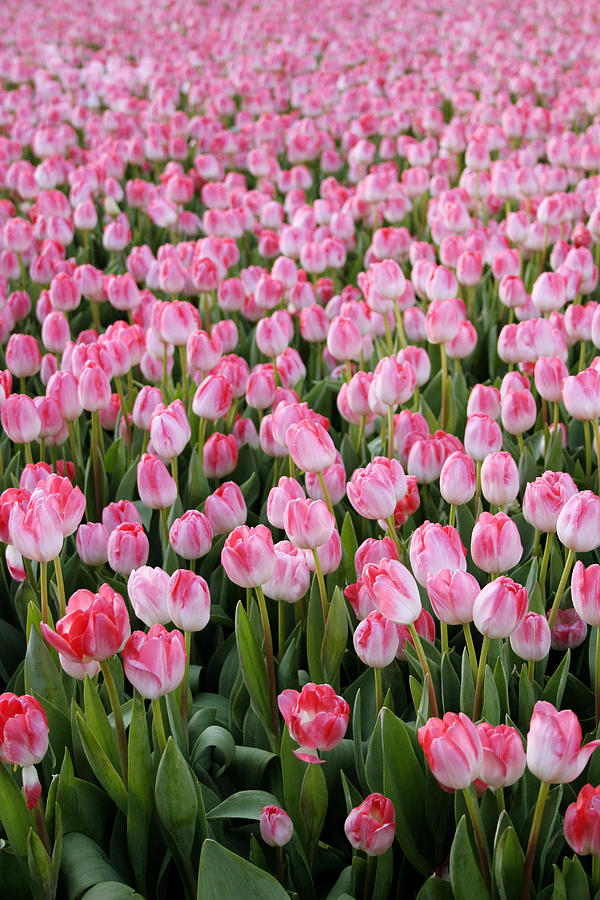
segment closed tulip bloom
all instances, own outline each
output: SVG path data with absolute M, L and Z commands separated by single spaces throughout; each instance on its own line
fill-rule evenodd
M 546 533 L 555 533 L 559 514 L 569 499 L 578 493 L 575 483 L 568 473 L 546 471 L 542 476 L 527 484 L 523 498 L 523 514 L 526 521 L 539 531 Z
M 109 405 L 111 398 L 110 380 L 106 374 L 100 366 L 90 361 L 88 361 L 83 368 L 79 377 L 78 386 L 78 392 L 80 404 L 86 411 L 97 412 L 104 410 Z
M 149 553 L 149 542 L 142 525 L 137 523 L 124 523 L 117 526 L 110 534 L 107 547 L 108 564 L 116 573 L 128 576 L 133 569 L 137 569 L 146 564 Z
M 288 346 L 289 342 L 289 332 L 284 322 L 279 320 L 274 316 L 262 319 L 257 323 L 255 335 L 256 344 L 261 353 L 269 358 L 273 358 L 283 353 Z
M 395 659 L 398 648 L 398 633 L 396 625 L 379 612 L 375 610 L 360 622 L 354 633 L 353 641 L 355 650 L 360 660 L 366 665 L 373 668 L 384 668 Z
M 272 577 L 275 567 L 276 560 L 271 532 L 265 525 L 259 525 L 252 528 L 248 526 L 242 525 L 234 529 L 226 540 L 221 555 L 221 562 L 230 580 L 241 587 L 248 588 L 262 585 Z
M 591 491 L 582 491 L 569 498 L 563 507 L 558 517 L 556 525 L 556 532 L 561 543 L 569 549 L 577 553 L 583 553 L 596 549 L 600 544 L 600 498 Z
M 27 694 L 20 696 L 8 692 L 0 695 L 0 761 L 6 764 L 23 766 L 22 778 L 27 808 L 32 809 L 36 806 L 40 798 L 42 789 L 34 766 L 41 761 L 47 752 L 49 728 L 45 713 L 38 700 Z
M 183 634 L 176 630 L 169 631 L 161 624 L 154 624 L 147 633 L 137 630 L 130 636 L 123 650 L 123 666 L 126 677 L 143 698 L 153 700 L 171 693 L 181 684 L 185 672 L 186 654 Z
M 38 483 L 33 496 L 45 496 L 53 505 L 60 517 L 64 538 L 74 533 L 82 519 L 86 504 L 85 497 L 79 487 L 74 487 L 68 478 L 55 474 L 51 474 Z
M 592 564 L 586 568 L 581 561 L 577 561 L 574 567 L 571 579 L 571 598 L 574 608 L 582 620 L 591 626 L 600 626 L 600 565 Z
M 295 499 L 289 501 L 284 509 L 283 520 L 284 528 L 290 540 L 298 547 L 302 549 L 312 549 L 327 543 L 335 528 L 335 518 L 329 511 L 325 502 L 320 500 L 315 501 L 308 499 Z
M 107 547 L 109 534 L 108 531 L 102 523 L 83 523 L 78 527 L 76 541 L 77 551 L 80 558 L 85 565 L 94 566 L 100 566 L 107 562 Z
M 150 435 L 155 452 L 163 459 L 171 459 L 180 455 L 191 438 L 191 429 L 183 403 L 179 400 L 175 400 L 166 407 L 161 404 L 156 408 L 150 421 Z
M 292 821 L 288 814 L 282 809 L 273 805 L 263 807 L 260 818 L 260 831 L 263 841 L 272 847 L 281 847 L 287 844 L 292 838 L 294 829 Z
M 477 461 L 483 461 L 488 454 L 502 449 L 502 431 L 497 422 L 489 416 L 484 414 L 474 414 L 467 419 L 464 438 L 464 443 L 467 454 Z
M 149 627 L 158 623 L 163 625 L 170 621 L 170 615 L 167 606 L 167 595 L 169 583 L 169 574 L 160 567 L 141 566 L 140 568 L 132 570 L 129 576 L 127 584 L 128 595 L 136 616 Z
M 431 373 L 431 363 L 428 355 L 424 348 L 410 345 L 397 352 L 396 356 L 398 361 L 404 363 L 409 363 L 414 370 L 416 378 L 416 385 L 420 387 L 428 381 Z
M 55 631 L 42 622 L 41 629 L 45 640 L 64 657 L 76 663 L 100 662 L 113 656 L 122 649 L 131 633 L 128 610 L 122 596 L 116 592 L 107 584 L 103 584 L 96 594 L 84 588 L 75 592 L 68 601 L 65 616 L 58 620 Z
M 473 606 L 476 598 L 480 592 L 480 585 L 474 577 L 465 571 L 460 569 L 454 570 L 443 568 L 435 575 L 428 575 L 425 586 L 434 611 L 439 620 L 450 625 L 464 624 L 473 621 Z
M 102 522 L 108 530 L 109 534 L 119 525 L 126 522 L 129 522 L 142 524 L 142 520 L 139 512 L 135 504 L 129 500 L 121 500 L 107 505 L 102 512 Z
M 144 385 L 140 390 L 135 401 L 132 414 L 134 426 L 143 430 L 149 430 L 151 418 L 155 410 L 162 402 L 162 394 L 159 388 L 154 386 Z
M 318 422 L 304 420 L 289 426 L 285 434 L 285 441 L 293 461 L 302 471 L 315 473 L 320 472 L 332 465 L 336 459 L 336 451 L 332 439 L 324 427 Z
M 365 566 L 361 577 L 365 589 L 374 607 L 387 618 L 399 625 L 408 625 L 413 623 L 418 616 L 422 607 L 417 583 L 408 569 L 396 559 L 383 560 L 378 564 L 371 563 Z
M 34 336 L 25 334 L 15 333 L 9 339 L 5 350 L 6 366 L 14 377 L 23 378 L 34 375 L 39 371 L 41 364 L 41 354 L 37 340 Z
M 505 514 L 501 512 L 495 515 L 485 512 L 480 514 L 473 530 L 471 538 L 471 555 L 476 566 L 488 573 L 493 574 L 510 570 L 518 563 L 521 558 L 523 550 L 518 529 L 514 521 Z
M 200 576 L 195 574 L 188 569 L 178 569 L 172 575 L 169 581 L 167 593 L 167 605 L 169 616 L 177 628 L 185 632 L 193 632 L 203 630 L 210 620 L 210 593 L 206 581 Z
M 489 503 L 498 506 L 503 506 L 515 500 L 519 491 L 519 477 L 518 468 L 511 454 L 500 451 L 488 455 L 482 463 L 481 472 L 481 486 L 483 495 Z
M 418 739 L 433 774 L 442 787 L 451 790 L 461 790 L 469 787 L 479 777 L 483 758 L 483 748 L 479 734 L 473 722 L 463 713 L 448 712 L 442 719 L 435 717 L 430 718 L 425 725 L 418 729 Z
M 226 435 L 215 431 L 207 440 L 203 449 L 203 464 L 206 477 L 219 479 L 233 472 L 237 465 L 239 454 L 238 444 L 233 434 Z
M 531 294 L 531 298 L 534 305 L 539 311 L 543 313 L 555 311 L 561 309 L 567 300 L 565 279 L 557 272 L 542 272 L 538 277 L 534 283 Z
M 580 775 L 594 750 L 600 744 L 600 740 L 591 741 L 581 748 L 582 733 L 579 721 L 575 713 L 568 709 L 558 712 L 553 705 L 545 701 L 538 701 L 535 705 L 527 738 L 527 767 L 540 781 L 562 784 L 571 782 Z
M 331 685 L 307 683 L 300 692 L 289 689 L 282 692 L 278 698 L 278 706 L 293 740 L 301 746 L 293 753 L 302 761 L 310 763 L 323 763 L 316 754 L 317 750 L 326 751 L 331 750 L 339 744 L 346 733 L 349 717 L 349 707 L 346 701 L 337 695 Z
M 58 371 L 51 376 L 46 387 L 46 396 L 51 397 L 56 400 L 59 405 L 63 417 L 67 422 L 76 421 L 84 410 L 79 396 L 77 380 L 71 372 L 65 371 Z
M 472 388 L 467 405 L 467 417 L 477 414 L 481 414 L 489 416 L 494 420 L 498 418 L 500 414 L 501 402 L 500 392 L 496 387 L 477 384 Z
M 534 377 L 536 388 L 541 397 L 547 401 L 559 403 L 562 399 L 562 389 L 564 380 L 568 375 L 568 370 L 564 361 L 558 357 L 542 357 L 535 362 Z
M 448 343 L 455 338 L 459 330 L 460 324 L 464 317 L 459 301 L 455 299 L 434 299 L 428 309 L 426 319 L 427 340 L 434 344 Z
M 369 857 L 377 856 L 386 852 L 391 846 L 395 837 L 395 812 L 392 802 L 382 794 L 372 793 L 357 807 L 353 808 L 345 820 L 344 827 L 345 834 L 353 848 L 364 851 Z
M 200 325 L 200 317 L 198 311 L 190 302 L 175 300 L 165 304 L 161 309 L 160 322 L 160 332 L 162 340 L 166 343 L 170 343 L 176 346 L 185 346 L 189 337 Z M 174 294 L 178 291 L 169 291 Z
M 41 428 L 41 421 L 32 399 L 25 394 L 11 394 L 2 403 L 0 409 L 0 418 L 5 432 L 13 443 L 29 443 L 38 439 Z
M 61 518 L 50 498 L 42 494 L 37 494 L 30 499 L 25 510 L 18 504 L 14 504 L 11 510 L 9 518 L 9 530 L 11 542 L 23 557 L 40 562 L 48 562 L 56 558 L 61 552 L 64 538 Z
M 305 554 L 289 541 L 281 541 L 274 545 L 276 561 L 274 572 L 270 579 L 263 584 L 263 590 L 266 596 L 274 600 L 294 603 L 306 595 L 310 584 L 310 571 L 305 558 Z
M 169 534 L 170 543 L 176 553 L 183 558 L 188 560 L 197 559 L 205 555 L 211 548 L 213 536 L 213 529 L 208 516 L 197 510 L 193 509 L 187 511 L 173 522 Z
M 502 402 L 501 415 L 502 425 L 509 434 L 521 434 L 534 426 L 537 415 L 537 410 L 535 399 L 529 390 L 512 390 L 507 393 Z
M 567 808 L 564 819 L 564 829 L 565 839 L 573 850 L 579 855 L 584 855 L 591 853 L 596 857 L 600 857 L 600 786 L 595 787 L 588 783 L 580 791 L 575 802 L 571 803 Z
M 500 576 L 483 588 L 475 600 L 473 608 L 473 621 L 479 632 L 489 638 L 505 638 L 512 634 L 522 621 L 527 611 L 528 598 L 526 589 L 509 577 Z
M 332 357 L 339 362 L 343 362 L 347 360 L 359 360 L 362 348 L 362 336 L 357 326 L 351 319 L 341 316 L 335 316 L 331 322 L 327 336 L 327 348 Z
M 193 398 L 192 407 L 194 413 L 201 418 L 216 422 L 219 418 L 223 418 L 229 409 L 233 398 L 233 388 L 230 381 L 223 375 L 216 374 L 207 376 L 198 387 Z
M 376 366 L 369 392 L 369 398 L 373 394 L 378 404 L 386 408 L 395 407 L 407 402 L 413 394 L 416 386 L 416 374 L 412 365 L 408 362 L 399 361 L 395 356 L 389 356 L 380 360 Z M 372 411 L 376 412 L 374 404 Z
M 388 519 L 394 512 L 397 501 L 395 486 L 387 470 L 384 467 L 371 463 L 365 468 L 355 470 L 350 481 L 347 485 L 347 495 L 353 507 L 360 516 L 369 519 Z
M 426 609 L 422 608 L 418 616 L 412 624 L 419 637 L 422 638 L 430 643 L 435 644 L 435 638 L 436 628 L 434 619 Z M 397 629 L 399 641 L 396 658 L 404 661 L 407 657 L 406 650 L 407 644 L 414 646 L 414 640 L 408 626 L 404 625 L 396 625 Z
M 575 375 L 566 377 L 562 387 L 562 399 L 569 415 L 578 420 L 591 420 L 600 416 L 600 373 L 594 368 L 589 368 Z
M 457 530 L 450 525 L 444 526 L 426 521 L 412 533 L 409 555 L 412 569 L 416 579 L 424 587 L 429 576 L 435 576 L 443 569 L 459 570 L 466 571 L 467 566 L 465 552 Z
M 442 441 L 432 435 L 426 437 L 418 438 L 413 444 L 408 455 L 407 470 L 409 475 L 416 477 L 418 484 L 431 484 L 439 478 L 446 458 L 446 449 Z
M 238 485 L 231 481 L 224 483 L 205 500 L 205 513 L 215 534 L 228 534 L 246 521 L 247 509 L 243 495 Z
M 574 608 L 562 609 L 558 608 L 555 620 L 551 630 L 551 649 L 564 652 L 568 649 L 575 649 L 580 646 L 585 640 L 587 636 L 588 628 L 587 624 L 583 621 Z M 549 619 L 551 610 L 548 610 L 547 617 Z
M 139 496 L 145 506 L 154 509 L 166 509 L 171 507 L 177 496 L 177 489 L 175 481 L 168 471 L 164 463 L 155 456 L 145 453 L 137 464 L 137 483 Z
M 270 490 L 267 501 L 267 518 L 272 527 L 284 529 L 284 511 L 289 501 L 293 499 L 305 499 L 305 493 L 301 485 L 296 479 L 285 476 L 281 476 L 277 485 Z
M 551 641 L 551 633 L 546 616 L 533 612 L 527 612 L 521 623 L 510 636 L 510 643 L 513 650 L 521 659 L 536 661 L 544 659 L 550 651 Z
M 440 474 L 440 492 L 443 498 L 447 503 L 458 506 L 470 501 L 475 494 L 476 486 L 476 477 L 475 466 L 472 458 L 461 451 L 455 451 L 446 458 Z
M 524 773 L 526 765 L 526 756 L 521 737 L 516 728 L 501 724 L 495 727 L 486 722 L 481 722 L 476 727 L 483 749 L 483 758 L 479 778 L 488 786 L 495 789 L 507 787 L 516 783 Z

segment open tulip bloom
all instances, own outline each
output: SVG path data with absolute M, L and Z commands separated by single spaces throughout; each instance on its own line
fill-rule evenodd
M 408 896 L 583 897 L 600 892 L 600 826 L 596 748 L 600 740 L 600 76 L 597 3 L 481 2 L 465 10 L 456 0 L 411 4 L 336 3 L 166 0 L 103 4 L 6 0 L 0 44 L 0 527 L 0 864 L 3 899 L 134 895 L 150 900 L 222 896 L 390 898 Z

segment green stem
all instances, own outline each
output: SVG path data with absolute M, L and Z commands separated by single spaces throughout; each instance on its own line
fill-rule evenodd
M 108 659 L 99 662 L 108 694 L 113 714 L 118 747 L 124 784 L 127 788 L 128 774 L 128 748 L 121 707 L 116 687 Z
M 440 428 L 445 431 L 447 414 L 447 381 L 448 377 L 446 348 L 443 342 L 440 346 L 442 380 L 441 416 Z
M 455 525 L 456 515 L 456 506 L 453 504 L 451 504 L 450 507 L 448 524 L 452 527 L 456 526 Z
M 481 497 L 481 471 L 482 463 L 479 459 L 476 463 L 476 492 L 475 497 L 474 518 L 476 522 L 479 512 L 479 508 Z
M 564 591 L 576 556 L 575 551 L 569 550 L 562 575 L 558 586 L 548 621 L 551 630 L 552 630 Z
M 594 896 L 595 896 L 600 888 L 600 857 L 593 855 L 592 858 L 592 892 Z
M 373 669 L 374 675 L 375 687 L 376 709 L 376 715 L 378 715 L 383 706 L 383 697 L 382 674 L 380 668 L 374 667 Z
M 442 654 L 448 651 L 448 626 L 446 622 L 440 621 L 441 646 L 441 650 Z
M 388 409 L 388 455 L 390 459 L 394 459 L 394 414 L 393 407 L 389 406 Z
M 372 900 L 377 864 L 377 856 L 369 856 L 367 859 L 367 865 L 366 869 L 363 893 L 363 900 Z
M 429 704 L 429 712 L 431 716 L 438 717 L 438 708 L 433 681 L 427 659 L 418 633 L 413 623 L 407 626 L 415 647 L 422 669 L 424 676 L 428 678 Z
M 597 417 L 592 420 L 592 426 L 593 428 L 596 446 L 596 454 L 598 465 L 599 487 L 600 492 L 600 431 Z
M 198 454 L 201 465 L 203 465 L 203 453 L 205 437 L 206 423 L 206 419 L 201 418 L 199 422 L 198 441 Z
M 59 610 L 61 619 L 66 615 L 66 599 L 64 581 L 62 573 L 62 569 L 59 556 L 54 558 L 54 566 L 59 602 Z
M 181 686 L 180 707 L 181 716 L 185 727 L 187 728 L 188 716 L 188 694 L 189 672 L 191 649 L 191 632 L 188 631 L 184 632 L 184 637 L 186 656 L 184 675 Z
M 31 446 L 29 442 L 27 442 L 24 444 L 26 460 L 28 464 L 32 464 L 33 466 L 33 458 L 32 453 Z
M 522 434 L 521 435 L 520 433 L 516 435 L 518 443 L 520 454 L 523 455 L 525 449 Z
M 536 527 L 534 535 L 534 542 L 533 547 L 531 553 L 532 556 L 537 556 L 537 554 L 540 542 L 540 532 Z
M 93 469 L 94 481 L 96 511 L 96 518 L 100 519 L 103 507 L 100 480 L 98 435 L 97 430 L 100 425 L 97 412 L 91 412 L 91 432 Z
M 396 329 L 399 343 L 400 347 L 405 347 L 407 343 L 405 334 L 404 329 L 402 315 L 400 311 L 396 302 L 394 302 L 393 310 L 396 322 Z
M 186 413 L 189 409 L 189 383 L 187 365 L 187 353 L 186 346 L 180 345 L 178 349 L 179 351 L 181 371 L 181 376 L 183 383 L 183 400 Z
M 504 791 L 503 787 L 496 788 L 496 795 L 498 810 L 499 814 L 506 810 Z
M 584 437 L 585 447 L 585 483 L 587 488 L 590 488 L 591 474 L 591 438 L 590 434 L 589 421 L 583 420 Z
M 266 605 L 264 594 L 261 586 L 255 586 L 263 628 L 269 689 L 271 716 L 271 727 L 277 745 L 280 733 L 277 702 L 277 691 L 271 630 Z
M 329 492 L 328 491 L 322 472 L 318 472 L 317 475 L 320 486 L 328 509 L 335 519 L 335 515 Z
M 477 659 L 469 622 L 462 625 L 464 633 L 467 650 L 470 662 L 473 679 L 476 680 L 477 674 Z
M 596 637 L 595 660 L 595 720 L 596 732 L 600 723 L 600 628 L 596 626 Z
M 171 467 L 172 475 L 176 485 L 177 495 L 179 497 L 179 489 L 178 466 L 178 460 L 176 456 L 171 458 Z
M 489 866 L 486 846 L 477 804 L 473 797 L 471 787 L 463 789 L 463 793 L 473 828 L 474 833 L 479 855 L 482 875 L 487 889 L 489 892 L 491 884 Z
M 322 568 L 318 554 L 317 549 L 312 548 L 312 551 L 319 588 L 321 600 L 324 625 L 327 623 L 328 611 L 328 601 L 325 581 Z
M 538 582 L 542 592 L 542 596 L 545 601 L 545 586 L 546 578 L 550 557 L 553 539 L 553 532 L 547 533 Z
M 42 622 L 48 625 L 49 621 L 48 593 L 47 586 L 47 562 L 40 562 L 40 584 L 41 610 Z
M 154 725 L 156 732 L 159 751 L 161 758 L 165 750 L 167 741 L 160 702 L 160 697 L 151 701 L 154 721 Z
M 164 543 L 164 551 L 166 554 L 169 544 L 169 531 L 167 511 L 166 508 L 161 508 L 159 512 L 162 526 Z
M 549 783 L 541 781 L 536 804 L 527 849 L 523 874 L 521 900 L 527 900 L 530 896 L 530 885 L 536 849 L 543 815 L 544 807 L 550 786 Z
M 281 600 L 278 603 L 278 654 L 280 664 L 284 652 L 285 636 L 285 601 Z
M 403 551 L 402 543 L 401 542 L 396 531 L 394 516 L 392 515 L 386 520 L 387 526 L 387 531 L 389 536 L 395 543 L 399 553 L 399 558 L 402 559 Z
M 490 642 L 490 638 L 484 635 L 481 648 L 477 676 L 476 686 L 472 719 L 476 722 L 479 717 L 482 698 L 484 678 L 488 651 Z
M 40 799 L 34 808 L 33 813 L 36 832 L 48 854 L 50 858 L 52 855 L 52 847 L 50 843 L 43 807 L 42 799 Z

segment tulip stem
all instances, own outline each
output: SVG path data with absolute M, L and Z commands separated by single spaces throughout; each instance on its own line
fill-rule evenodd
M 477 721 L 480 713 L 483 689 L 484 677 L 490 640 L 488 636 L 484 635 L 481 648 L 478 667 L 473 712 L 473 721 Z
M 442 654 L 448 651 L 448 626 L 446 622 L 440 621 L 441 648 Z
M 169 532 L 167 512 L 166 508 L 161 508 L 159 512 L 163 531 L 164 545 L 164 551 L 166 555 L 169 544 Z
M 537 556 L 538 550 L 540 543 L 540 532 L 536 527 L 534 534 L 534 542 L 533 547 L 531 552 L 531 556 Z M 491 512 L 491 506 L 490 509 Z
M 52 849 L 48 833 L 44 812 L 42 808 L 42 799 L 40 798 L 33 811 L 35 827 L 36 832 L 48 854 L 50 857 L 52 854 Z
M 177 495 L 179 497 L 179 489 L 178 466 L 178 460 L 177 456 L 173 456 L 171 460 L 171 467 L 172 475 L 176 485 Z
M 591 441 L 589 425 L 589 420 L 583 420 L 584 437 L 585 445 L 585 482 L 586 488 L 590 488 L 591 470 Z
M 394 459 L 394 413 L 393 408 L 391 405 L 388 409 L 388 455 L 390 459 Z
M 276 743 L 278 746 L 280 733 L 277 702 L 277 693 L 272 638 L 271 631 L 265 599 L 262 587 L 257 585 L 255 588 L 263 627 L 269 689 L 271 714 L 271 726 Z
M 156 732 L 159 751 L 161 758 L 165 750 L 167 741 L 160 702 L 160 697 L 151 701 L 154 721 L 154 725 Z
M 553 533 L 551 532 L 547 534 L 545 544 L 540 573 L 538 582 L 541 590 L 543 599 L 545 600 L 545 582 L 549 563 L 553 537 Z
M 447 412 L 447 382 L 448 376 L 447 357 L 445 344 L 441 342 L 440 346 L 442 385 L 441 411 L 440 428 L 445 431 Z
M 478 516 L 480 502 L 481 496 L 481 471 L 482 463 L 479 459 L 476 462 L 476 492 L 475 496 L 474 517 L 475 521 L 477 520 Z
M 320 486 L 328 509 L 331 514 L 335 519 L 335 515 L 329 492 L 326 485 L 323 474 L 322 472 L 318 472 L 317 475 Z
M 283 886 L 283 850 L 281 846 L 276 846 L 276 876 L 279 883 Z
M 125 424 L 125 433 L 128 441 L 131 442 L 132 438 L 132 424 L 130 422 L 128 417 L 129 413 L 124 394 L 121 379 L 118 375 L 115 379 L 120 405 L 122 418 Z
M 456 507 L 453 503 L 450 506 L 448 523 L 450 527 L 454 527 L 456 519 Z
M 100 426 L 98 412 L 91 411 L 91 432 L 92 454 L 94 481 L 96 510 L 95 511 L 97 520 L 101 517 L 102 508 L 103 508 L 101 493 L 99 462 L 99 441 L 98 430 Z
M 378 716 L 383 704 L 383 695 L 382 676 L 381 669 L 375 666 L 373 669 L 374 675 L 376 707 L 376 716 Z
M 428 678 L 429 706 L 429 710 L 430 716 L 438 717 L 438 708 L 433 681 L 430 670 L 420 637 L 413 623 L 407 626 L 417 653 L 422 669 L 424 676 Z
M 598 419 L 597 417 L 592 420 L 592 426 L 593 428 L 596 447 L 596 455 L 598 464 L 599 484 L 599 492 L 600 490 L 600 431 L 599 426 Z
M 327 623 L 328 611 L 328 601 L 325 581 L 321 564 L 318 554 L 317 549 L 312 548 L 312 551 L 319 588 L 321 600 L 324 625 Z
M 365 877 L 363 893 L 363 900 L 371 900 L 373 893 L 377 864 L 377 856 L 368 856 Z
M 486 847 L 480 819 L 478 807 L 471 792 L 471 787 L 462 789 L 473 828 L 479 855 L 482 874 L 487 889 L 489 892 L 491 883 L 488 859 Z
M 521 435 L 520 433 L 516 435 L 518 443 L 520 455 L 522 456 L 524 452 L 525 448 L 523 439 L 522 434 Z
M 402 559 L 403 553 L 403 549 L 402 544 L 397 534 L 393 515 L 386 520 L 387 526 L 387 531 L 389 536 L 395 543 L 399 553 L 399 559 Z
M 119 754 L 124 783 L 127 788 L 128 772 L 128 748 L 121 707 L 116 687 L 110 666 L 109 661 L 106 659 L 99 662 L 108 694 L 113 714 Z
M 552 630 L 558 611 L 563 594 L 576 556 L 575 551 L 570 549 L 568 553 L 564 568 L 555 596 L 548 621 L 551 630 Z
M 527 849 L 523 872 L 522 891 L 521 896 L 522 900 L 527 900 L 530 896 L 530 885 L 536 849 L 538 841 L 544 808 L 550 785 L 549 783 L 542 781 L 540 787 L 536 803 Z
M 597 892 L 600 888 L 600 857 L 593 855 L 592 858 L 592 894 L 595 896 Z
M 399 346 L 402 348 L 406 346 L 406 338 L 404 330 L 402 315 L 400 310 L 396 301 L 395 300 L 393 307 L 394 314 L 396 322 L 396 328 L 398 339 Z
M 203 467 L 203 453 L 205 438 L 206 423 L 206 419 L 200 418 L 199 424 L 198 439 L 198 454 L 200 462 Z
M 33 466 L 33 458 L 32 453 L 31 446 L 29 442 L 26 442 L 24 445 L 26 460 L 28 464 L 32 464 Z
M 597 626 L 595 630 L 596 634 L 595 663 L 595 720 L 596 732 L 600 723 L 600 628 Z
M 181 376 L 183 383 L 183 400 L 186 413 L 188 412 L 189 402 L 189 388 L 187 364 L 187 351 L 185 345 L 180 345 L 178 349 L 179 349 L 181 372 Z
M 185 630 L 184 635 L 186 658 L 183 680 L 181 685 L 180 708 L 181 716 L 185 727 L 187 728 L 188 716 L 188 694 L 189 672 L 191 649 L 191 632 Z
M 40 583 L 41 611 L 42 621 L 45 625 L 49 623 L 48 591 L 47 588 L 47 562 L 40 562 Z
M 61 619 L 66 615 L 66 597 L 62 569 L 59 556 L 54 558 L 54 566 L 57 588 L 59 603 L 59 610 Z
M 279 599 L 278 604 L 278 649 L 279 663 L 281 663 L 284 649 L 285 639 L 285 601 Z
M 477 659 L 470 627 L 468 622 L 462 625 L 465 637 L 465 641 L 467 649 L 471 667 L 473 678 L 475 680 L 477 676 Z
M 504 791 L 503 787 L 496 788 L 496 795 L 498 810 L 499 815 L 506 810 Z

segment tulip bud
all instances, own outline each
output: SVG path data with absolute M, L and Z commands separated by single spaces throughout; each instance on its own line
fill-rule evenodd
M 351 845 L 356 849 L 364 851 L 369 857 L 383 854 L 391 847 L 395 836 L 395 814 L 392 802 L 382 794 L 372 793 L 359 806 L 351 810 L 344 824 L 344 831 Z
M 293 824 L 291 819 L 287 813 L 282 809 L 276 806 L 271 805 L 263 808 L 260 818 L 260 830 L 262 839 L 271 847 L 281 847 L 288 843 L 291 839 L 293 834 Z

